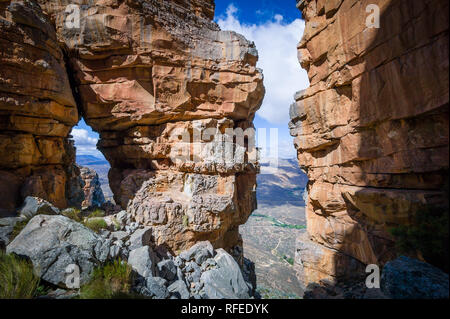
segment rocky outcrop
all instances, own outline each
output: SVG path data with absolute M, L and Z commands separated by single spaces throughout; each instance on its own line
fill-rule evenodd
M 78 121 L 78 112 L 65 67 L 64 54 L 60 47 L 52 24 L 36 3 L 29 1 L 0 1 L 0 8 L 0 155 L 0 216 L 12 215 L 26 196 L 36 196 L 48 200 L 60 208 L 67 206 L 66 191 L 66 183 L 71 178 L 68 171 L 71 161 L 66 149 L 71 147 L 68 137 L 70 130 Z
M 78 119 L 77 107 L 87 123 L 101 135 L 98 146 L 112 166 L 108 177 L 115 201 L 138 221 L 153 228 L 157 243 L 176 251 L 190 247 L 198 240 L 210 239 L 215 247 L 230 248 L 240 244 L 238 226 L 245 222 L 256 205 L 255 195 L 257 163 L 248 161 L 246 146 L 251 137 L 234 140 L 229 130 L 253 128 L 252 120 L 262 101 L 264 92 L 262 72 L 255 67 L 258 56 L 254 44 L 234 32 L 221 31 L 213 21 L 215 3 L 211 0 L 119 1 L 51 1 L 1 1 L 2 38 L 0 111 L 5 120 L 1 122 L 0 150 L 3 155 L 0 161 L 0 191 L 2 210 L 13 212 L 27 195 L 39 196 L 62 208 L 80 203 L 80 182 L 68 133 Z M 178 156 L 182 150 L 189 152 L 183 159 Z
M 6 252 L 15 254 L 28 259 L 32 262 L 37 274 L 43 279 L 48 282 L 65 288 L 67 284 L 67 275 L 73 271 L 68 270 L 69 265 L 75 265 L 79 267 L 80 273 L 80 284 L 84 284 L 88 282 L 94 268 L 105 262 L 109 256 L 111 241 L 105 240 L 86 227 L 64 216 L 37 215 L 31 219 L 27 225 L 20 233 L 7 247 Z
M 130 292 L 146 297 L 161 299 L 167 298 L 176 299 L 197 299 L 250 298 L 254 291 L 254 284 L 248 281 L 236 260 L 223 249 L 215 250 L 209 241 L 199 242 L 176 257 L 160 246 L 155 246 L 152 240 L 151 229 L 130 221 L 125 211 L 106 217 L 115 219 L 114 225 L 109 225 L 110 230 L 103 228 L 96 233 L 82 224 L 63 215 L 44 215 L 48 212 L 55 213 L 47 203 L 40 199 L 36 203 L 32 197 L 24 208 L 35 207 L 33 213 L 40 214 L 31 218 L 22 231 L 9 243 L 9 233 L 15 222 L 12 218 L 0 219 L 0 249 L 7 245 L 6 252 L 31 261 L 35 272 L 43 281 L 66 289 L 80 288 L 92 279 L 93 270 L 119 258 L 130 266 L 133 272 Z
M 448 1 L 438 0 L 418 1 L 313 0 L 296 2 L 306 20 L 305 34 L 298 46 L 300 63 L 308 72 L 311 87 L 296 94 L 291 110 L 291 133 L 294 137 L 300 165 L 308 174 L 307 220 L 308 238 L 300 243 L 296 261 L 299 268 L 303 268 L 302 277 L 307 283 L 327 279 L 335 281 L 340 277 L 345 277 L 368 264 L 382 265 L 395 256 L 394 237 L 387 231 L 393 227 L 410 224 L 415 214 L 429 208 L 448 204 L 443 189 L 448 177 L 448 105 L 449 101 L 448 56 Z M 369 28 L 365 22 L 374 11 L 370 4 L 376 4 L 380 10 L 380 28 Z
M 189 249 L 182 252 L 176 257 L 168 256 L 160 256 L 147 245 L 132 251 L 128 262 L 141 277 L 134 288 L 140 294 L 158 299 L 170 298 L 181 299 L 247 299 L 253 296 L 253 285 L 245 280 L 241 269 L 235 259 L 223 249 L 214 250 L 210 242 L 204 241 L 196 244 Z
M 127 210 L 138 222 L 152 227 L 157 244 L 166 246 L 174 251 L 187 248 L 199 240 L 210 239 L 215 247 L 229 248 L 240 244 L 238 225 L 244 223 L 255 206 L 256 165 L 232 160 L 228 161 L 213 151 L 231 146 L 239 152 L 245 153 L 244 145 L 227 141 L 225 134 L 211 143 L 210 138 L 235 128 L 253 128 L 252 120 L 262 101 L 264 91 L 261 72 L 255 67 L 258 56 L 254 45 L 236 33 L 221 31 L 212 20 L 214 5 L 212 0 L 152 1 L 111 1 L 95 3 L 88 1 L 79 7 L 81 15 L 80 28 L 68 28 L 65 1 L 38 1 L 54 22 L 59 41 L 68 47 L 69 62 L 80 108 L 87 123 L 101 135 L 98 146 L 112 166 L 109 179 L 115 202 Z M 179 161 L 176 153 L 183 148 L 193 152 Z M 194 141 L 196 133 L 202 134 L 207 128 L 210 135 Z M 204 147 L 203 151 L 195 152 L 199 147 Z M 179 138 L 188 134 L 188 140 Z
M 98 175 L 94 170 L 87 167 L 80 167 L 80 176 L 83 181 L 84 186 L 83 188 L 84 196 L 84 200 L 82 203 L 82 208 L 97 207 L 101 207 L 105 202 L 105 200 L 99 179 Z

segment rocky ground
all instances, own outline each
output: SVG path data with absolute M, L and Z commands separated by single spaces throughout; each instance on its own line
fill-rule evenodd
M 132 220 L 125 210 L 112 215 L 82 218 L 70 209 L 62 211 L 44 200 L 28 196 L 17 217 L 0 219 L 0 247 L 8 253 L 31 261 L 34 271 L 38 275 L 48 291 L 42 298 L 76 298 L 81 291 L 70 286 L 67 280 L 67 267 L 79 267 L 79 282 L 82 288 L 91 282 L 94 270 L 111 262 L 125 262 L 132 268 L 133 280 L 127 292 L 135 297 L 163 299 L 215 299 L 219 298 L 246 299 L 254 295 L 251 270 L 242 265 L 242 269 L 232 256 L 222 249 L 214 250 L 209 241 L 199 242 L 187 250 L 175 255 L 164 247 L 154 245 L 151 228 L 142 226 Z M 94 229 L 93 224 L 100 225 Z M 16 231 L 20 224 L 22 229 Z

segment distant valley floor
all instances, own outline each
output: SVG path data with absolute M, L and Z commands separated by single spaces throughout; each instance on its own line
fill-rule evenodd
M 263 205 L 259 204 L 259 208 L 252 215 L 246 223 L 239 228 L 243 238 L 245 257 L 254 262 L 256 270 L 258 290 L 263 298 L 298 298 L 303 295 L 303 291 L 297 278 L 292 264 L 294 259 L 296 238 L 306 230 L 305 212 L 304 207 L 287 204 L 279 205 Z

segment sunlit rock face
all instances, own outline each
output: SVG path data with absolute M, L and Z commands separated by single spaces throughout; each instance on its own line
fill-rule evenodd
M 37 196 L 51 202 L 60 208 L 81 203 L 80 188 L 70 180 L 77 177 L 77 172 L 73 166 L 74 148 L 68 138 L 70 130 L 78 121 L 78 113 L 65 67 L 63 51 L 60 49 L 54 29 L 50 21 L 37 4 L 30 2 L 0 1 L 0 187 L 0 216 L 13 215 L 26 196 Z
M 209 240 L 217 247 L 230 248 L 241 243 L 237 225 L 244 223 L 256 205 L 255 198 L 257 163 L 235 160 L 234 155 L 248 156 L 245 145 L 249 142 L 226 139 L 226 129 L 240 128 L 244 131 L 253 127 L 254 114 L 260 106 L 264 95 L 262 72 L 256 68 L 258 55 L 254 44 L 234 32 L 223 31 L 213 22 L 214 4 L 213 0 L 117 1 L 38 1 L 54 22 L 59 43 L 67 49 L 70 72 L 80 109 L 87 124 L 100 134 L 99 147 L 112 166 L 109 178 L 115 201 L 125 209 L 138 221 L 153 228 L 153 234 L 158 244 L 175 251 L 189 247 L 199 240 Z M 188 157 L 180 159 L 175 155 L 181 144 L 192 153 Z M 193 135 L 209 128 L 209 136 L 198 140 Z M 231 146 L 233 161 L 223 160 Z M 225 135 L 211 142 L 211 138 L 220 133 Z M 74 18 L 78 13 L 81 19 L 78 26 Z M 183 139 L 187 132 L 190 139 Z M 224 149 L 221 154 L 214 151 Z
M 104 196 L 99 179 L 98 175 L 95 170 L 91 169 L 87 167 L 79 167 L 80 172 L 80 176 L 82 180 L 83 186 L 84 200 L 81 205 L 84 208 L 88 208 L 101 207 L 105 202 Z
M 308 71 L 310 87 L 296 95 L 291 111 L 290 133 L 294 136 L 300 165 L 308 174 L 307 224 L 308 236 L 299 240 L 296 262 L 302 277 L 307 283 L 327 278 L 333 280 L 361 272 L 365 264 L 381 265 L 395 256 L 394 239 L 388 230 L 399 225 L 408 225 L 413 215 L 427 207 L 449 203 L 443 194 L 444 185 L 448 177 L 448 105 L 449 101 L 448 56 L 448 1 L 439 0 L 421 1 L 342 0 L 338 1 L 313 0 L 297 2 L 306 20 L 305 34 L 298 46 L 300 64 Z M 369 28 L 374 12 L 372 3 L 380 8 L 380 28 Z

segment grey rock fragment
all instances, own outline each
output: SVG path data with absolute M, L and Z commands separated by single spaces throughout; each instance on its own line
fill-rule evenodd
M 177 280 L 168 287 L 168 291 L 174 295 L 182 299 L 189 299 L 190 295 L 189 291 L 187 288 L 185 283 L 181 280 Z
M 128 259 L 128 264 L 141 276 L 145 278 L 149 277 L 154 276 L 155 272 L 156 256 L 150 246 L 144 246 L 130 251 Z
M 174 279 L 177 275 L 177 269 L 174 263 L 171 259 L 167 259 L 158 263 L 157 266 L 159 276 L 160 276 L 170 281 Z

